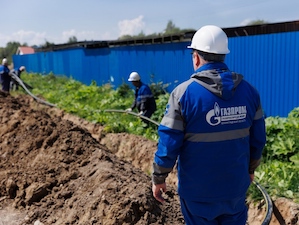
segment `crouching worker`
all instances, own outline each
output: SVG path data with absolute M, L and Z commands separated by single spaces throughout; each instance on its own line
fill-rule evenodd
M 21 78 L 21 73 L 25 71 L 26 70 L 25 66 L 21 66 L 21 67 L 18 68 L 20 69 L 15 69 L 10 72 L 10 74 L 12 74 L 20 78 Z M 13 77 L 12 75 L 12 90 L 18 90 L 19 88 L 19 84 Z
M 140 75 L 136 72 L 132 72 L 129 76 L 128 81 L 132 82 L 132 84 L 136 87 L 135 92 L 135 98 L 130 108 L 129 107 L 126 111 L 130 112 L 131 111 L 136 107 L 139 113 L 137 114 L 150 118 L 152 115 L 156 110 L 156 103 L 153 95 L 148 85 L 144 84 L 141 80 Z M 148 124 L 148 120 L 142 120 L 145 122 Z

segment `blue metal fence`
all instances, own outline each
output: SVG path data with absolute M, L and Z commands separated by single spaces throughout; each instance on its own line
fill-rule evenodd
M 65 75 L 73 78 L 85 84 L 89 85 L 92 81 L 96 81 L 99 86 L 110 82 L 116 88 L 124 82 L 127 82 L 128 75 L 133 71 L 138 71 L 145 83 L 158 82 L 162 82 L 170 85 L 167 90 L 170 91 L 178 84 L 188 79 L 193 72 L 190 50 L 186 48 L 189 42 L 177 42 L 173 43 L 153 44 L 138 45 L 118 46 L 92 49 L 82 48 L 67 49 L 49 52 L 40 52 L 29 55 L 14 55 L 13 59 L 15 66 L 25 65 L 28 72 L 48 74 L 51 72 L 57 75 Z M 231 53 L 227 55 L 226 62 L 230 69 L 244 75 L 245 79 L 255 86 L 260 93 L 264 110 L 267 116 L 277 116 L 286 117 L 292 109 L 299 106 L 299 99 L 298 95 L 299 85 L 298 79 L 299 73 L 299 32 L 287 32 L 281 33 L 235 37 L 229 37 L 229 46 Z
M 232 70 L 236 71 L 244 75 L 245 79 L 247 80 L 257 88 L 260 93 L 263 105 L 266 115 L 271 116 L 287 116 L 292 109 L 299 106 L 299 84 L 298 80 L 299 74 L 299 48 L 298 44 L 299 38 L 299 32 L 285 32 L 287 33 L 268 34 L 243 37 L 229 38 L 229 45 L 232 53 L 227 56 L 226 62 Z

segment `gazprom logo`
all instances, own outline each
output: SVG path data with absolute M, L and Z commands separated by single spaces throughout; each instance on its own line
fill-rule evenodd
M 238 106 L 221 108 L 217 102 L 214 103 L 214 108 L 209 111 L 206 115 L 206 120 L 210 125 L 215 126 L 220 124 L 228 124 L 244 122 L 247 114 L 247 111 L 246 106 Z
M 206 118 L 207 122 L 211 125 L 214 126 L 220 124 L 221 120 L 220 115 L 220 108 L 217 102 L 215 102 L 214 107 L 215 108 L 211 110 L 207 113 Z

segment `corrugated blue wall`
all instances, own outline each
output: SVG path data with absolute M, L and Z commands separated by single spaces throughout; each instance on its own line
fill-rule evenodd
M 57 51 L 49 52 L 41 52 L 30 55 L 14 55 L 13 59 L 16 66 L 25 65 L 28 72 L 48 74 L 51 72 L 57 75 L 66 75 L 89 85 L 92 81 L 96 81 L 98 85 L 110 83 L 115 87 L 117 87 L 124 82 L 131 83 L 127 81 L 129 74 L 133 71 L 139 72 L 144 82 L 148 83 L 161 81 L 166 84 L 170 84 L 168 90 L 170 91 L 179 83 L 189 78 L 190 74 L 193 72 L 190 51 L 186 47 L 188 43 L 181 42 L 179 43 L 125 46 L 107 48 L 89 49 L 81 48 Z
M 180 83 L 188 79 L 193 72 L 190 50 L 186 48 L 189 42 L 124 46 L 106 48 L 90 49 L 80 48 L 63 50 L 51 52 L 41 52 L 30 55 L 15 55 L 13 58 L 15 66 L 25 65 L 28 72 L 42 73 L 47 74 L 51 72 L 58 75 L 66 75 L 89 85 L 92 81 L 96 81 L 98 85 L 110 83 L 116 88 L 124 82 L 130 83 L 126 80 L 131 71 L 138 71 L 145 83 L 158 82 L 162 81 L 165 84 L 170 84 L 168 91 L 170 91 Z M 294 108 L 299 106 L 299 84 L 298 80 L 299 72 L 299 32 L 287 32 L 282 33 L 229 38 L 229 46 L 231 53 L 227 55 L 226 62 L 231 70 L 243 74 L 246 80 L 256 87 L 261 95 L 264 110 L 267 116 L 280 116 L 285 117 Z
M 231 53 L 227 56 L 226 63 L 229 65 L 230 69 L 238 72 L 244 75 L 245 79 L 255 86 L 260 93 L 264 110 L 267 116 L 287 116 L 292 109 L 299 106 L 299 32 L 288 32 L 282 33 L 230 38 L 229 41 L 229 46 Z

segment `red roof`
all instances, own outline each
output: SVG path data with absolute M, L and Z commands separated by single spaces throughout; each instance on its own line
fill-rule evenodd
M 32 47 L 27 47 L 23 46 L 25 47 L 18 47 L 18 49 L 16 53 L 18 55 L 28 54 L 32 54 L 36 52 L 35 51 Z

